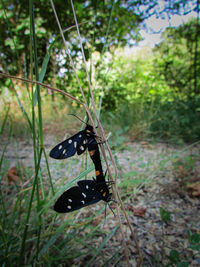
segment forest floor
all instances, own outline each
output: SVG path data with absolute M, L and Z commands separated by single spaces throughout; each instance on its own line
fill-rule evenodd
M 141 142 L 133 143 L 129 142 L 124 145 L 123 150 L 119 151 L 114 155 L 116 160 L 120 175 L 118 183 L 120 194 L 122 191 L 122 199 L 126 199 L 124 203 L 144 257 L 144 261 L 143 266 L 166 266 L 170 261 L 168 257 L 171 251 L 175 249 L 180 252 L 180 260 L 188 261 L 193 266 L 200 266 L 200 256 L 196 254 L 196 258 L 193 254 L 193 251 L 189 248 L 188 233 L 200 233 L 200 145 L 180 147 L 161 143 L 152 144 L 147 142 Z M 19 163 L 26 167 L 33 168 L 33 158 L 32 145 L 30 140 L 21 139 L 13 140 L 8 145 L 5 154 L 6 163 L 8 169 L 15 166 Z M 56 187 L 60 180 L 64 180 L 66 176 L 70 179 L 76 177 L 80 171 L 81 165 L 79 158 L 76 157 L 67 161 L 57 161 L 49 158 L 51 174 Z M 121 237 L 118 229 L 114 236 L 109 240 L 96 260 L 95 267 L 102 266 L 103 263 L 102 258 L 111 257 L 121 245 Z M 130 261 L 132 266 L 136 265 L 137 252 L 126 223 L 123 224 L 129 251 Z M 117 224 L 117 220 L 110 211 L 107 211 L 107 217 L 103 227 L 107 231 L 111 231 Z M 57 142 L 54 136 L 45 135 L 45 147 L 48 153 Z M 122 253 L 121 256 L 114 260 L 111 266 L 127 266 Z M 164 223 L 161 219 L 160 208 L 170 212 L 170 219 Z M 92 257 L 89 255 L 80 261 L 75 259 L 74 266 L 83 266 Z M 104 237 L 99 236 L 92 239 L 94 247 L 98 247 L 101 243 Z M 83 209 L 81 216 L 87 217 L 90 211 L 94 207 L 88 207 Z M 104 213 L 93 222 L 94 226 L 103 220 Z M 42 166 L 45 166 L 45 159 L 42 157 Z M 1 148 L 6 139 L 0 141 Z M 104 205 L 100 202 L 96 206 Z M 142 188 L 138 187 L 142 182 Z

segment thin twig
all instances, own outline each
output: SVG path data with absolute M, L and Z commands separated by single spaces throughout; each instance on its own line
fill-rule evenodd
M 63 30 L 63 33 L 68 31 L 76 27 L 76 25 L 73 25 Z M 86 21 L 84 22 L 77 24 L 80 26 L 89 22 L 90 21 Z
M 8 77 L 9 78 L 18 80 L 28 83 L 37 84 L 41 86 L 51 90 L 54 91 L 55 91 L 64 95 L 80 104 L 84 105 L 83 102 L 82 102 L 68 93 L 65 92 L 61 90 L 50 86 L 40 82 L 36 81 L 23 78 L 22 78 L 15 76 L 5 73 L 0 73 L 0 76 Z
M 71 65 L 73 69 L 83 98 L 85 103 L 84 106 L 88 115 L 92 125 L 94 127 L 95 133 L 96 131 L 94 126 L 94 122 L 91 115 L 85 96 L 75 69 L 73 61 L 69 52 L 68 46 L 63 34 L 63 31 L 60 24 L 53 2 L 53 0 L 50 0 L 56 19 L 65 47 L 70 60 Z M 76 25 L 80 43 L 81 48 L 87 76 L 88 80 L 89 87 L 92 100 L 91 103 L 92 103 L 93 111 L 95 115 L 98 125 L 101 134 L 105 141 L 105 138 L 106 140 L 105 134 L 101 125 L 98 119 L 96 109 L 94 102 L 93 92 L 92 87 L 90 81 L 89 75 L 86 64 L 86 61 L 83 48 L 80 34 L 78 25 L 74 8 L 73 3 L 73 1 L 71 0 L 72 9 L 73 11 Z M 125 255 L 127 260 L 128 266 L 130 266 L 130 264 L 128 256 L 128 250 L 126 244 L 120 216 L 119 208 L 117 205 L 117 213 L 121 231 L 124 248 Z M 134 237 L 134 233 L 125 210 L 115 183 L 114 186 L 114 195 L 115 199 L 119 199 L 123 211 L 126 215 L 125 214 L 126 219 L 129 223 L 128 224 L 131 231 L 134 239 L 137 243 L 137 241 Z M 116 181 L 118 174 L 118 173 L 115 162 L 110 149 L 106 141 L 106 146 L 108 150 L 113 166 L 115 170 L 115 181 Z M 102 147 L 103 155 L 106 161 L 107 161 L 106 155 L 105 152 L 104 147 Z M 109 176 L 113 179 L 109 166 L 108 167 Z M 107 164 L 108 166 L 108 161 Z
M 87 76 L 89 88 L 90 89 L 91 99 L 93 101 L 91 101 L 93 108 L 93 110 L 97 120 L 98 120 L 96 109 L 94 101 L 94 99 L 92 87 L 90 81 L 89 73 L 88 73 L 86 61 L 84 52 L 83 48 L 82 41 L 80 33 L 76 16 L 73 3 L 73 0 L 71 0 L 71 3 L 74 16 L 75 22 L 77 27 L 77 31 L 79 39 L 79 41 L 81 48 L 83 59 Z M 123 244 L 124 248 L 125 255 L 127 262 L 128 266 L 130 266 L 130 264 L 128 254 L 128 250 L 126 245 L 124 232 L 122 227 L 122 223 L 121 221 L 119 209 L 118 204 L 117 206 L 117 215 L 120 226 L 122 237 Z M 112 175 L 111 172 L 108 166 L 109 175 L 113 176 Z M 116 201 L 116 196 L 114 192 L 114 197 Z M 103 131 L 102 126 L 100 126 L 102 131 L 103 134 Z M 98 127 L 100 123 L 99 121 L 98 121 Z M 106 161 L 106 156 L 104 153 L 104 155 Z M 116 190 L 116 183 L 114 186 Z M 117 176 L 117 171 L 116 172 L 116 178 Z M 113 162 L 114 164 L 112 165 L 115 165 L 114 161 Z M 118 170 L 116 168 L 114 169 Z M 104 139 L 105 141 L 105 138 Z
M 74 9 L 73 0 L 71 0 L 71 4 L 72 8 L 75 21 L 76 26 L 79 39 L 79 41 L 80 45 L 83 58 L 85 68 L 87 76 L 88 82 L 89 87 L 92 99 L 94 100 L 93 92 L 90 80 L 89 72 L 88 71 L 86 61 L 85 54 L 83 49 L 82 40 L 80 33 L 78 24 L 75 11 Z
M 81 38 L 80 34 L 77 20 L 73 4 L 73 1 L 71 0 L 72 9 L 74 14 L 74 17 L 77 28 L 78 36 L 79 36 L 79 40 L 81 48 L 83 58 L 86 72 L 87 73 L 88 83 L 90 89 L 91 99 L 92 97 L 91 101 L 93 108 L 94 114 L 96 115 L 96 119 L 98 119 L 97 117 L 95 104 L 94 103 L 94 99 L 92 87 L 90 81 L 89 73 L 88 73 L 85 56 L 84 52 Z M 119 223 L 122 236 L 122 240 L 124 248 L 124 251 L 128 266 L 130 266 L 130 264 L 128 254 L 128 250 L 126 245 L 124 232 L 122 227 L 122 223 L 121 221 L 119 208 L 117 205 L 117 215 Z M 111 174 L 109 167 L 108 166 L 109 174 Z M 114 197 L 116 201 L 116 196 L 114 192 Z M 105 159 L 106 161 L 106 156 L 104 153 Z M 116 188 L 116 185 L 115 186 Z
M 81 87 L 79 79 L 74 65 L 72 57 L 71 57 L 67 43 L 63 34 L 63 31 L 58 18 L 53 1 L 54 0 L 50 0 L 52 7 L 60 32 L 62 38 L 66 49 L 66 51 L 69 57 L 71 66 L 72 66 L 75 76 L 81 92 L 84 102 L 84 104 L 82 103 L 85 108 L 92 125 L 95 130 L 94 120 L 93 122 L 93 120 L 89 110 L 89 105 L 88 107 L 87 101 L 84 94 L 82 87 Z
M 116 185 L 116 180 L 118 176 L 118 171 L 111 151 L 107 141 L 106 138 L 103 128 L 100 122 L 97 117 L 97 113 L 95 113 L 95 110 L 94 108 L 93 110 L 96 116 L 97 121 L 101 136 L 105 142 L 106 147 L 108 151 L 112 163 L 115 173 L 115 183 L 113 184 L 114 190 L 115 188 L 114 192 L 116 192 L 117 196 L 114 195 L 115 200 L 119 199 L 120 205 L 122 210 L 124 214 L 130 230 L 135 243 L 137 249 L 139 254 L 139 260 L 137 264 L 137 266 L 141 266 L 143 259 L 142 253 L 141 251 L 136 237 L 128 216 L 125 209 L 119 193 L 118 189 Z M 105 160 L 110 178 L 111 178 L 111 181 L 113 181 L 113 177 L 109 167 L 108 162 L 106 156 L 104 147 L 101 144 L 101 150 Z M 94 104 L 93 100 L 91 100 L 92 106 L 94 106 Z

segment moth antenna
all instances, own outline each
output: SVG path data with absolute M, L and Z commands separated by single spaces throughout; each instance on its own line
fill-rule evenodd
M 74 116 L 82 122 L 87 125 L 89 121 L 89 117 L 87 115 L 87 122 L 85 122 L 76 115 L 74 114 L 67 114 L 73 116 Z M 94 127 L 97 128 L 98 128 L 98 126 Z
M 85 122 L 76 115 L 74 114 L 67 114 L 75 117 L 83 123 L 87 125 L 89 123 Z

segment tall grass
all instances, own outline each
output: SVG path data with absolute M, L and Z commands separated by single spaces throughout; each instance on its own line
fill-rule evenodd
M 24 125 L 32 140 L 33 170 L 23 165 L 19 162 L 17 177 L 18 179 L 16 184 L 11 182 L 6 178 L 9 173 L 9 166 L 5 168 L 7 160 L 5 154 L 8 145 L 12 142 L 10 138 L 12 131 L 12 126 L 10 126 L 9 135 L 2 152 L 1 161 L 1 177 L 2 181 L 1 190 L 1 237 L 0 260 L 2 266 L 27 266 L 31 265 L 48 266 L 53 266 L 58 264 L 62 264 L 70 266 L 75 258 L 81 257 L 83 258 L 87 255 L 93 255 L 89 261 L 88 266 L 92 264 L 95 258 L 100 254 L 103 247 L 117 230 L 119 226 L 117 225 L 105 238 L 105 230 L 101 228 L 101 224 L 92 227 L 91 222 L 104 211 L 104 207 L 97 212 L 93 212 L 86 216 L 82 216 L 82 211 L 66 216 L 57 216 L 51 208 L 57 197 L 75 182 L 84 177 L 93 170 L 93 166 L 89 166 L 85 171 L 80 173 L 77 177 L 63 186 L 63 180 L 60 185 L 56 183 L 56 187 L 51 175 L 48 160 L 48 154 L 44 145 L 43 114 L 42 110 L 43 106 L 41 95 L 40 87 L 31 85 L 31 94 L 27 93 L 27 99 L 31 100 L 25 106 L 17 94 L 17 99 L 21 109 L 23 117 L 22 125 Z M 30 20 L 30 27 L 31 67 L 32 71 L 31 75 L 31 79 L 42 80 L 46 71 L 47 63 L 49 57 L 45 57 L 40 73 L 37 60 L 37 44 L 34 26 L 34 20 L 33 1 L 29 0 Z M 12 124 L 12 114 L 8 108 L 4 116 L 2 113 L 1 137 L 4 135 L 6 129 L 5 125 L 9 118 Z M 103 237 L 102 244 L 98 247 L 88 243 L 90 239 L 100 235 Z M 46 166 L 41 165 L 41 160 L 45 161 Z M 18 125 L 14 124 L 17 130 Z M 78 220 L 73 220 L 75 216 Z

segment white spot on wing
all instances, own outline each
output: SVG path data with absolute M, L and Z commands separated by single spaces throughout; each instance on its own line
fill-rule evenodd
M 71 206 L 69 205 L 66 207 L 69 209 L 71 209 Z
M 70 140 L 69 138 L 68 143 L 71 144 L 72 142 L 71 138 Z
M 82 202 L 81 200 L 82 204 L 85 204 L 85 201 L 82 200 Z
M 65 154 L 66 150 L 65 148 L 63 151 L 63 154 Z
M 72 200 L 70 199 L 67 200 L 70 202 L 72 202 Z
M 77 146 L 77 142 L 74 142 L 74 148 L 78 147 Z
M 62 149 L 62 145 L 61 144 L 58 148 L 59 150 Z
M 88 187 L 90 186 L 86 185 L 86 189 L 90 188 Z
M 83 197 L 86 198 L 86 194 L 85 194 L 82 192 Z
M 84 148 L 82 145 L 80 148 L 83 152 Z
M 80 138 L 83 136 L 80 134 L 79 137 Z

